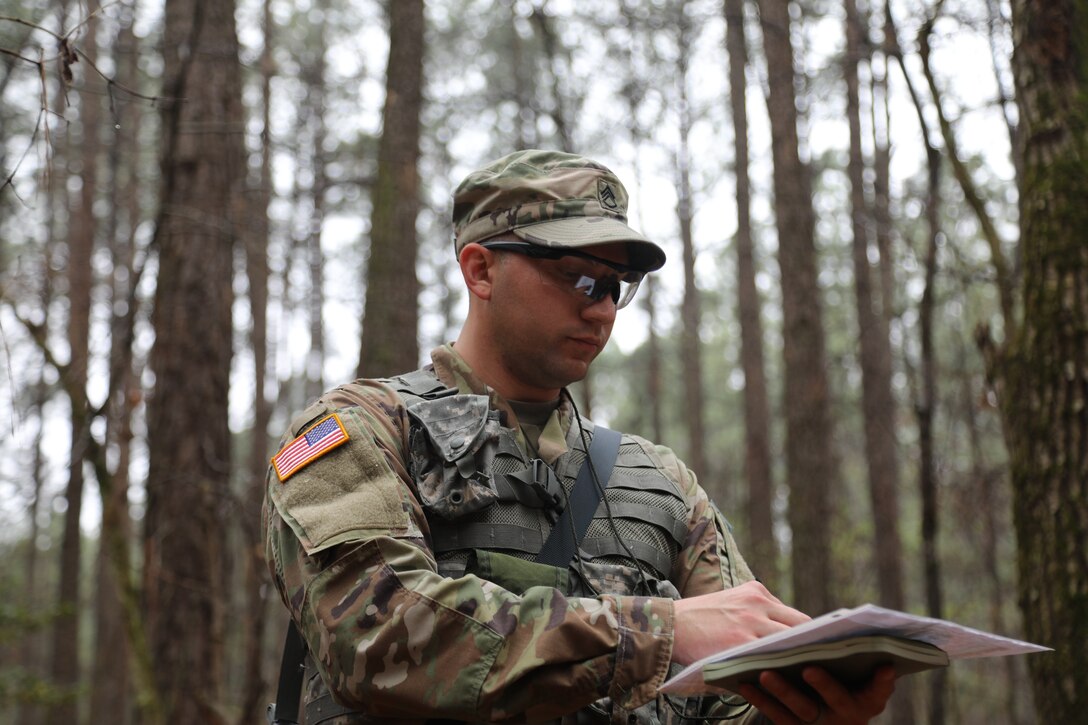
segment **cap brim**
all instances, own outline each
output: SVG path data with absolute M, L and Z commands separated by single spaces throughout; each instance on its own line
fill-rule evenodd
M 572 217 L 529 224 L 511 230 L 515 235 L 526 241 L 548 247 L 582 248 L 602 244 L 617 242 L 627 242 L 631 257 L 628 262 L 629 266 L 647 272 L 651 272 L 661 268 L 666 260 L 666 255 L 658 245 L 615 218 L 599 217 Z

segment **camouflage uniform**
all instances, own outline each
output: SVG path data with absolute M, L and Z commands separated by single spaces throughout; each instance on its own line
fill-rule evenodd
M 722 590 L 752 578 L 723 520 L 693 476 L 670 450 L 625 434 L 605 494 L 571 567 L 553 567 L 533 562 L 557 516 L 554 505 L 570 494 L 594 428 L 589 420 L 578 424 L 572 405 L 562 402 L 534 441 L 526 440 L 513 409 L 476 377 L 450 345 L 432 352 L 433 368 L 384 381 L 359 380 L 330 391 L 292 422 L 270 475 L 264 512 L 267 558 L 275 583 L 306 641 L 319 674 L 308 682 L 309 708 L 321 722 L 426 722 L 430 717 L 472 722 L 674 722 L 671 708 L 656 691 L 671 669 L 674 599 Z M 664 265 L 665 252 L 626 224 L 628 193 L 608 168 L 574 154 L 532 150 L 513 153 L 469 175 L 454 192 L 455 252 L 474 242 L 510 239 L 563 250 L 610 242 L 626 242 L 628 268 L 646 273 Z M 432 381 L 441 392 L 427 400 L 407 379 Z M 693 711 L 706 711 L 705 702 L 678 702 Z
M 660 555 L 635 553 L 654 596 L 645 596 L 634 561 L 617 549 L 586 552 L 565 571 L 536 564 L 544 574 L 527 583 L 491 582 L 492 558 L 531 559 L 527 552 L 475 545 L 471 562 L 458 551 L 436 552 L 436 535 L 499 509 L 483 481 L 465 485 L 479 470 L 483 448 L 445 462 L 455 470 L 467 459 L 469 469 L 451 477 L 427 462 L 418 442 L 419 430 L 392 381 L 359 380 L 330 391 L 291 423 L 284 445 L 335 411 L 348 438 L 282 480 L 271 471 L 264 511 L 267 560 L 279 591 L 305 638 L 322 677 L 311 680 L 307 698 L 319 698 L 327 684 L 339 702 L 361 714 L 338 715 L 324 722 L 427 722 L 428 717 L 473 722 L 675 722 L 671 709 L 655 691 L 669 673 L 673 638 L 673 599 L 721 590 L 753 578 L 720 514 L 673 451 L 624 434 L 617 467 L 669 482 L 652 495 L 681 505 L 675 510 L 682 525 L 675 540 L 662 533 L 671 524 L 624 518 L 625 492 L 607 487 L 615 522 L 593 521 L 586 538 L 593 539 L 595 527 L 606 526 L 604 537 L 634 542 L 659 541 Z M 484 401 L 481 426 L 504 429 L 524 459 L 536 454 L 556 470 L 568 490 L 583 456 L 571 407 L 565 398 L 542 431 L 535 452 L 527 444 L 511 407 L 475 377 L 450 345 L 432 351 L 433 375 L 468 403 Z M 550 525 L 537 510 L 522 519 L 537 522 L 544 537 Z M 487 435 L 453 440 L 475 448 Z M 443 501 L 467 507 L 464 511 L 442 510 Z M 458 496 L 449 497 L 450 485 L 461 486 Z

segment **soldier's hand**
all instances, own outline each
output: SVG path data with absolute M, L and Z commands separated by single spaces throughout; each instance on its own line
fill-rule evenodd
M 895 670 L 890 666 L 879 668 L 866 686 L 856 691 L 849 690 L 822 668 L 813 666 L 802 670 L 802 677 L 819 697 L 815 698 L 790 684 L 786 679 L 771 671 L 761 672 L 759 679 L 760 687 L 748 684 L 739 686 L 739 694 L 777 725 L 857 725 L 868 722 L 883 711 L 894 690 Z
M 704 595 L 678 600 L 674 603 L 674 631 L 673 662 L 686 665 L 712 654 L 789 628 L 810 620 L 807 615 L 784 604 L 774 596 L 759 582 L 751 581 L 736 587 Z

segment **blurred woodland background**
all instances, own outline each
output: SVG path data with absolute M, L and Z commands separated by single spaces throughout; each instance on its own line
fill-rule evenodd
M 333 383 L 414 369 L 433 345 L 455 338 L 465 301 L 450 242 L 450 189 L 473 167 L 521 147 L 557 148 L 587 154 L 615 169 L 633 194 L 632 224 L 659 240 L 671 259 L 618 322 L 613 344 L 577 393 L 596 419 L 674 446 L 730 519 L 755 572 L 786 601 L 813 614 L 872 601 L 1054 646 L 1049 654 L 967 662 L 902 681 L 886 723 L 1076 723 L 1088 709 L 1088 188 L 1088 0 L 387 0 L 142 0 L 102 4 L 64 0 L 0 0 L 0 553 L 0 721 L 20 723 L 259 723 L 272 697 L 287 615 L 266 578 L 258 516 L 269 458 L 292 413 Z

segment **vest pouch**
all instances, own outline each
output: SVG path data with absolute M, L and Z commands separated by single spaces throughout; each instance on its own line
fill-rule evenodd
M 522 559 L 493 551 L 476 549 L 470 552 L 465 573 L 476 575 L 518 595 L 524 594 L 529 588 L 537 586 L 553 587 L 569 595 L 569 572 L 565 569 Z
M 497 450 L 500 431 L 499 412 L 489 410 L 489 398 L 481 395 L 458 394 L 419 402 L 409 406 L 408 413 L 411 423 L 409 441 L 410 468 L 417 487 L 421 504 L 426 511 L 449 521 L 493 504 L 498 495 L 491 481 L 491 465 Z
M 583 559 L 580 564 L 573 565 L 577 570 L 577 576 L 571 577 L 572 587 L 568 594 L 575 596 L 593 597 L 599 594 L 628 594 L 637 593 L 641 595 L 678 600 L 682 596 L 671 581 L 658 578 L 644 565 L 641 576 L 637 567 L 616 563 Z

